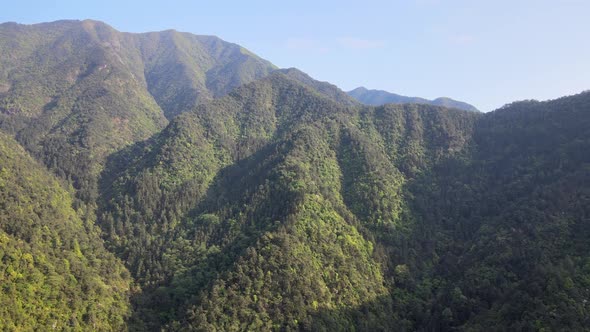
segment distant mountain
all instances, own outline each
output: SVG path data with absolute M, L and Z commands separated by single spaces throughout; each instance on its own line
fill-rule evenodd
M 449 108 L 455 108 L 468 111 L 479 112 L 474 106 L 464 102 L 454 100 L 446 97 L 442 97 L 432 100 L 430 100 L 418 97 L 410 97 L 399 95 L 381 90 L 370 90 L 363 87 L 360 87 L 346 93 L 363 104 L 378 106 L 390 103 L 398 104 L 409 103 L 414 103 L 427 104 L 446 107 Z

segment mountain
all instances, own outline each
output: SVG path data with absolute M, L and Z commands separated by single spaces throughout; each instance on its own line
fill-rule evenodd
M 519 101 L 487 114 L 421 103 L 362 105 L 329 83 L 317 81 L 295 68 L 280 70 L 235 45 L 217 39 L 169 31 L 143 34 L 123 34 L 97 21 L 62 21 L 30 26 L 9 23 L 0 26 L 0 75 L 1 124 L 0 147 L 0 268 L 3 288 L 0 324 L 4 330 L 265 331 L 372 331 L 589 330 L 590 242 L 590 92 L 545 102 Z
M 0 128 L 16 137 L 37 159 L 41 160 L 59 176 L 72 182 L 84 202 L 96 200 L 96 180 L 108 155 L 130 144 L 147 138 L 164 128 L 168 120 L 200 103 L 225 94 L 237 86 L 264 76 L 276 68 L 238 45 L 225 42 L 214 36 L 200 36 L 172 31 L 138 34 L 122 33 L 101 22 L 86 20 L 82 21 L 62 21 L 31 25 L 5 23 L 0 25 L 0 46 L 5 52 L 0 58 Z
M 238 45 L 226 42 L 214 36 L 201 36 L 169 30 L 168 31 L 133 35 L 133 42 L 139 51 L 144 64 L 145 78 L 148 90 L 159 104 L 168 119 L 190 109 L 195 105 L 226 94 L 236 87 L 267 75 L 277 68 L 269 62 L 260 58 L 244 48 Z
M 482 329 L 486 326 L 516 329 L 548 327 L 581 330 L 590 316 L 583 304 L 588 275 L 584 236 L 588 232 L 586 180 L 588 161 L 582 152 L 589 143 L 590 93 L 544 103 L 522 101 L 486 115 L 419 104 L 372 107 L 337 102 L 283 71 L 239 88 L 223 98 L 201 106 L 175 119 L 161 134 L 113 157 L 103 182 L 100 224 L 145 291 L 134 300 L 136 329 L 255 330 L 292 329 L 315 330 L 427 330 Z M 566 322 L 553 317 L 568 317 Z
M 455 108 L 468 111 L 479 112 L 475 107 L 467 103 L 451 99 L 446 97 L 442 97 L 431 100 L 418 97 L 410 97 L 399 95 L 381 90 L 369 90 L 363 87 L 360 87 L 348 92 L 348 95 L 364 104 L 377 106 L 389 103 L 399 104 L 408 103 L 414 103 L 427 104 L 451 108 Z
M 87 220 L 84 211 L 72 209 L 72 197 L 44 167 L 36 162 L 9 136 L 0 133 L 0 279 L 2 283 L 2 292 L 0 296 L 0 329 L 5 331 L 24 330 L 118 330 L 123 329 L 130 312 L 128 303 L 130 284 L 129 273 L 115 257 L 105 249 L 98 230 L 91 220 Z

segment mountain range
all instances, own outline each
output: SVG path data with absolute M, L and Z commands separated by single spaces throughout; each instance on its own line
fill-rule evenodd
M 237 45 L 214 38 L 170 31 L 141 34 L 123 33 L 97 21 L 61 21 L 34 25 L 0 24 L 0 85 L 0 279 L 3 283 L 0 327 L 4 330 L 257 331 L 374 331 L 587 330 L 590 325 L 590 241 L 590 92 L 544 102 L 518 101 L 486 114 L 451 105 L 439 106 L 417 101 L 372 106 L 326 82 L 320 82 L 295 68 L 280 69 Z
M 390 103 L 398 104 L 411 103 L 427 104 L 446 107 L 449 108 L 455 108 L 468 111 L 479 112 L 477 108 L 470 104 L 445 97 L 440 97 L 433 100 L 430 100 L 418 97 L 409 97 L 396 94 L 381 90 L 370 90 L 363 87 L 359 87 L 346 93 L 363 104 L 378 106 Z

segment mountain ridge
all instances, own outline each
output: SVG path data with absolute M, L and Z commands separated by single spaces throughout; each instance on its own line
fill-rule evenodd
M 376 149 L 363 131 L 356 129 L 356 122 L 371 121 L 372 108 L 356 104 L 348 106 L 336 102 L 278 71 L 263 79 L 238 88 L 226 97 L 200 107 L 175 119 L 144 157 L 126 157 L 144 169 L 138 172 L 133 164 L 115 182 L 115 193 L 101 208 L 101 223 L 110 240 L 121 246 L 133 275 L 148 285 L 157 285 L 153 293 L 137 298 L 138 318 L 143 330 L 157 328 L 163 324 L 172 328 L 182 320 L 196 321 L 194 326 L 227 329 L 238 329 L 234 324 L 225 325 L 226 317 L 204 318 L 199 314 L 211 310 L 206 302 L 196 302 L 175 294 L 184 293 L 173 285 L 184 285 L 187 293 L 216 292 L 218 280 L 207 277 L 193 279 L 192 274 L 173 272 L 197 269 L 217 271 L 222 281 L 234 274 L 231 261 L 219 265 L 217 247 L 224 257 L 240 260 L 241 253 L 252 255 L 252 250 L 258 251 L 261 233 L 286 239 L 312 255 L 318 255 L 317 261 L 335 272 L 369 293 L 360 296 L 355 289 L 345 290 L 330 280 L 322 294 L 339 302 L 360 305 L 360 299 L 371 294 L 371 298 L 385 295 L 381 273 L 375 281 L 361 287 L 358 274 L 328 263 L 340 250 L 357 252 L 348 242 L 337 243 L 347 249 L 326 248 L 319 252 L 307 243 L 301 231 L 326 218 L 322 233 L 333 234 L 335 227 L 348 229 L 345 233 L 356 238 L 351 242 L 365 248 L 360 256 L 367 255 L 366 248 L 371 248 L 354 224 L 364 221 L 368 227 L 381 218 L 388 218 L 387 224 L 393 227 L 403 208 L 395 203 L 371 204 L 372 214 L 365 214 L 363 187 L 347 181 L 341 185 L 339 171 L 347 180 L 357 176 L 362 183 L 374 183 L 386 189 L 388 202 L 401 194 L 401 174 L 385 156 L 367 159 L 365 150 L 372 151 Z M 425 111 L 418 105 L 407 105 L 407 110 L 419 118 L 421 113 L 436 118 L 448 113 L 461 117 L 457 111 L 434 107 Z M 280 290 L 273 286 L 273 292 L 256 296 L 261 301 L 269 301 L 277 314 L 287 305 L 289 312 L 298 306 L 272 298 Z M 247 316 L 239 329 L 286 324 L 290 328 L 297 328 L 291 322 L 272 319 L 254 324 L 255 316 Z M 153 311 L 166 310 L 177 319 L 158 323 L 150 319 Z M 356 269 L 374 272 L 376 263 L 372 257 L 366 256 Z M 307 298 L 321 307 L 335 305 L 325 299 L 315 298 Z M 178 306 L 196 311 L 196 316 L 184 318 Z M 176 243 L 196 243 L 206 246 L 201 250 L 191 246 L 176 248 Z M 292 279 L 294 295 L 304 291 L 301 284 Z M 303 318 L 309 324 L 314 324 L 309 317 L 316 309 L 308 308 Z M 311 280 L 317 279 L 321 272 L 309 270 Z M 160 212 L 163 216 L 156 224 L 151 216 Z M 408 161 L 408 171 L 421 166 Z M 405 119 L 401 109 L 396 109 L 395 115 Z M 362 117 L 350 124 L 348 118 Z M 124 234 L 141 234 L 130 239 Z M 242 296 L 227 301 L 244 301 Z M 348 264 L 358 264 L 344 256 Z M 441 125 L 433 120 L 428 126 Z M 241 269 L 254 268 L 246 263 Z M 155 304 L 165 302 L 165 309 Z M 213 306 L 221 307 L 226 305 L 221 302 Z M 191 160 L 200 161 L 191 167 Z M 316 218 L 307 214 L 308 208 Z M 159 188 L 156 192 L 145 188 Z M 155 279 L 145 279 L 146 274 Z M 178 267 L 166 267 L 172 263 Z
M 175 116 L 213 98 L 224 94 L 243 83 L 265 76 L 277 67 L 234 44 L 228 43 L 216 37 L 194 35 L 186 33 L 168 32 L 138 34 L 119 32 L 103 22 L 88 20 L 64 20 L 55 22 L 30 25 L 8 24 L 0 26 L 0 46 L 10 51 L 0 61 L 0 127 L 14 135 L 26 148 L 62 177 L 69 179 L 79 192 L 79 197 L 87 202 L 94 201 L 96 193 L 96 181 L 107 155 L 137 141 L 144 140 L 160 130 Z M 78 165 L 72 168 L 72 159 Z
M 394 103 L 398 104 L 403 103 L 417 103 L 428 104 L 453 108 L 476 112 L 480 112 L 472 105 L 446 97 L 439 97 L 433 100 L 429 100 L 421 97 L 409 97 L 389 92 L 382 90 L 368 89 L 364 87 L 359 87 L 346 93 L 360 102 L 368 105 L 379 106 L 388 103 Z

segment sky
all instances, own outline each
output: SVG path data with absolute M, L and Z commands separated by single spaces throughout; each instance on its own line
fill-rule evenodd
M 590 0 L 471 0 L 310 1 L 306 0 L 290 1 L 189 1 L 171 0 L 165 1 L 105 0 L 99 1 L 1 0 L 0 23 L 9 21 L 28 24 L 67 19 L 93 19 L 102 21 L 121 31 L 142 32 L 172 29 L 199 34 L 216 35 L 227 41 L 239 44 L 280 67 L 295 67 L 322 81 L 328 81 L 347 91 L 359 86 L 432 99 L 445 96 L 471 103 L 483 111 L 490 111 L 517 100 L 530 99 L 544 100 L 577 93 L 590 89 Z

